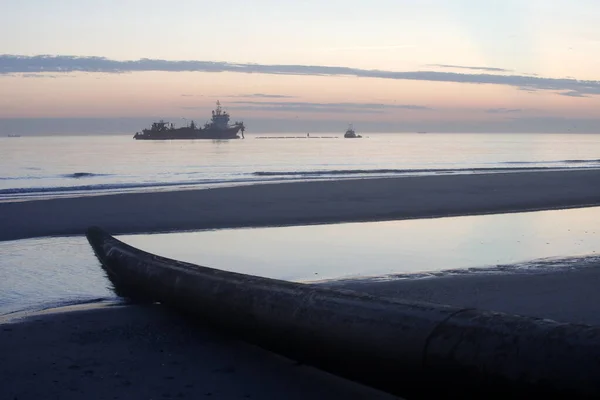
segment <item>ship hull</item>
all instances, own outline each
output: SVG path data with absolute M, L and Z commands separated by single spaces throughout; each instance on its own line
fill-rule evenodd
M 225 129 L 216 129 L 212 128 L 198 129 L 182 128 L 158 132 L 153 132 L 149 130 L 143 130 L 142 133 L 136 133 L 133 138 L 137 140 L 184 140 L 207 139 L 217 140 L 240 139 L 238 133 L 242 128 L 237 126 Z

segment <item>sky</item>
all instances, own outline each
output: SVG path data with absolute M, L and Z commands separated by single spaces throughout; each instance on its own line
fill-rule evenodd
M 350 121 L 358 131 L 553 131 L 600 132 L 600 25 L 595 17 L 600 16 L 600 2 L 592 0 L 491 0 L 487 1 L 465 0 L 343 0 L 282 2 L 271 0 L 212 2 L 200 0 L 0 0 L 0 130 L 52 126 L 54 130 L 73 129 L 104 125 L 123 130 L 161 117 L 180 125 L 191 119 L 205 123 L 218 99 L 236 120 L 243 120 L 250 131 L 344 130 Z

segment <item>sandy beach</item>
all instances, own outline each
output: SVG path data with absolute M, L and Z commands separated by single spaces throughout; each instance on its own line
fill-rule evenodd
M 0 384 L 2 397 L 24 399 L 47 398 L 131 399 L 152 398 L 392 398 L 387 395 L 295 363 L 258 348 L 218 334 L 205 327 L 194 325 L 160 306 L 93 307 L 85 306 L 32 315 L 23 320 L 0 319 Z M 285 225 L 436 217 L 590 206 L 600 204 L 600 170 L 442 176 L 265 185 L 204 190 L 113 195 L 6 203 L 0 203 L 0 241 L 52 235 L 80 235 L 91 225 L 99 225 L 114 234 L 254 226 Z M 327 282 L 323 284 L 385 296 L 478 308 L 586 324 L 600 324 L 595 305 L 599 302 L 600 266 L 581 269 L 523 274 L 481 274 L 380 282 L 372 281 Z
M 369 221 L 450 216 L 590 206 L 600 204 L 600 171 L 595 170 L 557 171 L 456 175 L 273 184 L 198 190 L 126 194 L 0 203 L 0 240 L 8 240 L 57 235 L 82 235 L 90 225 L 99 225 L 113 234 L 118 234 L 225 228 Z
M 476 273 L 457 276 L 439 276 L 430 278 L 393 280 L 388 281 L 352 280 L 324 283 L 325 286 L 354 290 L 380 296 L 442 304 L 448 304 L 459 307 L 481 309 L 539 318 L 545 318 L 557 321 L 590 325 L 600 325 L 600 315 L 597 311 L 600 300 L 600 265 L 592 265 L 569 270 L 562 269 L 524 273 Z
M 70 307 L 31 315 L 24 319 L 0 318 L 0 386 L 4 398 L 33 399 L 114 399 L 187 398 L 250 399 L 308 398 L 391 399 L 396 397 L 359 385 L 287 359 L 202 326 L 201 321 L 194 324 L 161 306 L 120 306 L 96 307 L 87 305 Z M 600 324 L 596 305 L 599 301 L 600 266 L 577 270 L 565 270 L 551 273 L 454 276 L 384 282 L 355 281 L 327 282 L 331 286 L 408 300 L 427 301 L 553 319 L 560 321 L 593 324 Z
M 159 306 L 139 307 L 110 306 L 101 308 L 73 307 L 53 313 L 44 313 L 31 317 L 24 322 L 0 325 L 0 399 L 197 399 L 201 398 L 224 399 L 334 399 L 391 399 L 395 397 L 295 362 L 272 353 L 192 324 Z

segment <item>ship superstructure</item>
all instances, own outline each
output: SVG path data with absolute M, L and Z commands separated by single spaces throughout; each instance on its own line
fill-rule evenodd
M 141 140 L 163 140 L 186 139 L 239 139 L 238 132 L 241 132 L 243 139 L 245 128 L 243 122 L 236 121 L 233 125 L 229 125 L 230 116 L 227 112 L 223 110 L 219 101 L 216 104 L 216 109 L 212 111 L 211 121 L 206 123 L 203 128 L 199 128 L 192 119 L 191 124 L 185 127 L 175 128 L 173 124 L 162 120 L 153 123 L 149 129 L 143 129 L 142 132 L 138 132 L 134 135 L 134 139 Z

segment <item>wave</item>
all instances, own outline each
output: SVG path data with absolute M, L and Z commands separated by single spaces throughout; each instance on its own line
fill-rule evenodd
M 380 175 L 393 174 L 400 175 L 404 174 L 445 173 L 485 172 L 490 172 L 507 171 L 511 172 L 545 170 L 554 170 L 562 168 L 552 167 L 541 167 L 485 167 L 465 168 L 445 169 L 441 168 L 421 169 L 369 169 L 329 170 L 315 170 L 293 171 L 258 171 L 251 173 L 256 176 L 325 176 L 356 175 Z M 599 168 L 600 164 L 596 166 L 589 166 L 589 168 Z
M 281 182 L 298 180 L 298 178 L 283 178 L 263 179 L 240 178 L 236 179 L 210 179 L 191 181 L 161 182 L 135 183 L 107 184 L 49 187 L 37 187 L 0 189 L 0 199 L 5 199 L 21 197 L 33 197 L 43 195 L 60 195 L 90 193 L 102 193 L 135 191 L 139 191 L 145 189 L 152 189 L 202 187 L 209 187 L 225 185 L 234 185 L 258 183 Z
M 187 184 L 184 182 L 167 182 L 163 183 L 134 183 L 112 184 L 85 185 L 73 186 L 44 187 L 0 189 L 0 195 L 31 194 L 56 193 L 77 192 L 104 191 L 127 189 L 145 188 L 152 187 L 158 187 L 181 186 Z
M 85 178 L 102 177 L 111 176 L 114 174 L 107 174 L 84 172 L 77 172 L 73 173 L 56 175 L 24 176 L 0 177 L 0 180 L 42 180 L 46 179 L 67 178 L 72 178 L 76 179 Z
M 568 160 L 562 160 L 540 161 L 509 161 L 499 163 L 501 164 L 512 164 L 517 165 L 538 164 L 548 164 L 552 165 L 561 164 L 596 164 L 600 163 L 600 159 L 591 159 L 587 160 L 581 159 L 572 159 Z
M 62 175 L 62 177 L 69 178 L 76 178 L 76 179 L 80 178 L 93 177 L 110 176 L 110 174 L 101 174 L 85 172 L 76 172 L 74 173 Z
M 554 167 L 542 167 L 538 166 L 522 167 L 493 167 L 442 169 L 444 168 L 416 169 L 342 169 L 320 170 L 280 171 L 257 171 L 246 173 L 233 173 L 224 176 L 199 179 L 180 179 L 169 181 L 124 182 L 120 183 L 105 183 L 78 185 L 23 187 L 0 189 L 0 200 L 54 196 L 81 195 L 99 193 L 117 193 L 169 189 L 203 188 L 269 183 L 275 183 L 324 180 L 333 180 L 386 177 L 418 176 L 429 175 L 452 174 L 516 172 L 541 171 L 556 171 L 572 169 L 599 169 L 600 165 L 594 166 L 579 166 L 573 167 L 558 166 Z M 91 176 L 94 177 L 103 175 L 81 172 L 67 175 L 77 179 Z M 195 175 L 194 171 L 182 174 L 189 177 Z M 172 173 L 168 175 L 180 175 L 177 173 Z
M 109 304 L 121 304 L 126 303 L 126 301 L 117 297 L 104 297 L 72 296 L 69 298 L 34 302 L 26 306 L 20 306 L 17 304 L 0 304 L 0 323 L 3 320 L 8 320 L 14 317 L 24 317 L 28 315 L 48 310 L 57 309 L 66 307 L 82 305 Z
M 600 256 L 591 254 L 586 255 L 566 257 L 550 257 L 537 259 L 511 264 L 502 264 L 477 267 L 452 269 L 421 272 L 412 272 L 366 277 L 356 277 L 338 278 L 311 282 L 314 283 L 328 285 L 342 285 L 348 283 L 360 283 L 379 282 L 401 280 L 412 280 L 433 278 L 440 277 L 473 275 L 478 274 L 483 275 L 536 274 L 550 272 L 557 272 L 579 270 L 597 266 L 600 262 Z

